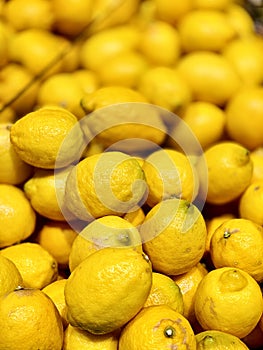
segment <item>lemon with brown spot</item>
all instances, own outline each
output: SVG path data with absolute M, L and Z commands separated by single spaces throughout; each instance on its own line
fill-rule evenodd
M 219 349 L 238 350 L 249 350 L 245 343 L 237 337 L 226 332 L 223 332 L 215 330 L 207 330 L 209 331 L 204 331 L 197 334 L 196 335 L 197 346 L 197 350 L 210 350 L 214 349 L 215 350 Z

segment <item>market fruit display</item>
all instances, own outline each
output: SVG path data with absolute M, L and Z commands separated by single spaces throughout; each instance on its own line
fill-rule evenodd
M 255 0 L 189 0 L 181 1 L 159 0 L 68 0 L 0 0 L 0 350 L 156 350 L 165 349 L 188 350 L 259 350 L 263 348 L 263 213 L 263 3 Z

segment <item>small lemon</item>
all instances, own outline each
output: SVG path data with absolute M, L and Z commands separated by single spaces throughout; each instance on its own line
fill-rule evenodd
M 156 8 L 156 14 L 157 18 L 169 23 L 174 24 L 180 19 L 184 17 L 187 13 L 193 9 L 193 1 L 191 0 L 180 1 L 160 0 L 154 0 L 154 1 Z
M 224 267 L 210 271 L 202 280 L 197 289 L 195 299 L 195 312 L 197 319 L 204 330 L 212 329 L 226 332 L 241 338 L 250 333 L 257 324 L 262 314 L 263 306 L 262 296 L 260 288 L 257 282 L 246 272 L 236 268 L 230 267 Z
M 263 147 L 258 147 L 250 153 L 250 156 L 253 163 L 253 173 L 251 181 L 252 183 L 255 182 L 263 180 Z
M 4 105 L 1 101 L 0 103 L 0 123 L 7 124 L 9 124 L 15 122 L 16 118 L 16 114 L 13 108 L 12 107 L 4 106 Z
M 135 350 L 139 349 L 150 350 L 156 350 L 168 348 L 172 349 L 172 348 L 180 350 L 196 350 L 196 343 L 194 333 L 187 319 L 167 305 L 155 305 L 144 308 L 125 326 L 121 333 L 119 341 L 119 350 Z
M 214 349 L 214 350 L 218 349 L 239 350 L 249 350 L 245 343 L 237 337 L 226 332 L 223 332 L 215 330 L 207 330 L 209 331 L 204 331 L 199 333 L 195 336 L 197 344 L 197 350 L 206 350 L 204 349 L 210 350 Z
M 30 204 L 23 191 L 17 187 L 13 185 L 5 184 L 0 184 L 0 248 L 6 247 L 24 240 L 30 236 L 34 231 L 36 224 L 36 215 Z
M 152 276 L 151 265 L 148 258 L 143 254 L 131 249 L 109 248 L 99 250 L 88 257 L 73 271 L 69 277 L 65 287 L 65 298 L 68 309 L 68 318 L 71 325 L 79 327 L 93 334 L 106 334 L 116 330 L 123 326 L 132 318 L 136 315 L 143 306 L 149 294 L 152 281 Z
M 59 168 L 65 167 L 78 158 L 79 150 L 83 145 L 82 131 L 77 123 L 77 118 L 66 109 L 54 107 L 44 107 L 40 109 L 29 113 L 14 123 L 11 128 L 10 136 L 12 145 L 22 160 L 36 167 L 48 169 Z M 67 137 L 71 131 L 71 138 Z
M 17 288 L 21 287 L 23 284 L 23 280 L 21 275 L 19 271 L 13 262 L 7 258 L 1 255 L 0 256 L 0 297 L 7 294 L 7 293 L 11 292 Z
M 251 220 L 259 225 L 263 225 L 263 217 L 261 209 L 263 201 L 263 181 L 256 181 L 258 182 L 251 183 L 244 192 L 241 196 L 239 202 L 239 213 L 240 217 L 246 219 Z
M 193 0 L 193 4 L 195 8 L 202 9 L 206 9 L 221 10 L 225 10 L 225 8 L 231 4 L 232 4 L 233 0 Z
M 253 165 L 249 155 L 249 151 L 239 143 L 226 141 L 211 146 L 204 152 L 208 170 L 208 185 L 207 202 L 215 204 L 223 204 L 231 201 L 239 197 L 249 185 L 252 177 Z
M 1 255 L 11 260 L 15 264 L 21 275 L 23 279 L 23 286 L 27 288 L 36 288 L 40 289 L 51 283 L 56 280 L 58 274 L 58 270 L 57 263 L 53 257 L 43 248 L 39 244 L 35 243 L 26 242 L 7 247 L 0 251 Z
M 118 346 L 118 340 L 117 336 L 113 333 L 102 335 L 95 335 L 88 332 L 80 329 L 76 327 L 69 325 L 64 333 L 64 337 L 63 350 L 80 350 L 78 349 L 85 350 L 117 350 Z
M 225 13 L 228 20 L 231 24 L 238 36 L 244 38 L 251 35 L 255 34 L 255 27 L 253 19 L 250 14 L 244 6 L 242 6 L 242 3 L 239 4 L 231 1 L 225 9 Z
M 145 222 L 141 225 L 140 230 L 143 243 L 143 249 L 149 257 L 153 265 L 155 271 L 169 275 L 178 275 L 188 271 L 200 261 L 204 253 L 206 236 L 206 227 L 204 219 L 196 206 L 185 200 L 174 198 L 160 202 L 151 209 L 146 216 Z
M 0 25 L 0 67 L 2 67 L 6 65 L 9 59 L 8 48 L 8 37 L 7 37 L 4 24 L 3 24 L 1 20 Z
M 127 213 L 122 217 L 133 225 L 136 226 L 137 226 L 141 225 L 143 222 L 145 218 L 145 214 L 143 209 L 140 206 L 137 210 L 133 211 L 131 211 Z
M 22 350 L 30 350 L 34 349 L 45 350 L 49 349 L 56 350 L 61 350 L 63 342 L 63 331 L 62 322 L 58 312 L 54 304 L 46 294 L 37 289 L 18 289 L 0 298 L 0 325 L 1 329 L 0 340 L 0 349 L 3 350 L 11 349 Z

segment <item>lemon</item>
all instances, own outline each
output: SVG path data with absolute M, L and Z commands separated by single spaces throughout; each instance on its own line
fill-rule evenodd
M 0 103 L 0 123 L 7 124 L 13 123 L 16 119 L 16 114 L 13 108 L 11 107 L 4 107 L 3 103 Z
M 152 207 L 163 200 L 170 198 L 177 197 L 190 201 L 194 200 L 198 192 L 199 182 L 193 165 L 184 153 L 170 149 L 161 149 L 163 150 L 158 150 L 150 154 L 145 160 L 143 167 L 148 187 L 148 191 L 147 204 Z
M 188 321 L 182 315 L 166 305 L 157 305 L 153 306 L 150 306 L 140 311 L 124 328 L 121 333 L 119 341 L 119 350 L 134 350 L 138 349 L 153 350 L 168 348 L 172 349 L 173 348 L 180 350 L 185 350 L 187 349 L 196 350 L 196 343 L 193 331 Z
M 2 67 L 6 65 L 9 59 L 8 48 L 8 36 L 7 38 L 5 27 L 3 23 L 1 21 L 0 23 L 0 60 L 0 67 Z
M 214 349 L 215 350 L 219 349 L 240 350 L 249 350 L 248 348 L 243 341 L 242 341 L 237 337 L 228 333 L 214 330 L 207 330 L 209 331 L 204 331 L 197 334 L 196 335 L 197 346 L 197 350 L 210 350 Z
M 194 7 L 200 9 L 206 9 L 221 10 L 225 10 L 226 7 L 231 5 L 233 1 L 234 0 L 193 0 Z
M 260 207 L 261 209 L 263 198 L 263 181 L 258 181 L 249 185 L 242 195 L 241 195 L 238 207 L 240 217 L 246 219 L 251 220 L 257 224 L 259 225 L 263 225 L 263 217 Z
M 177 69 L 184 80 L 188 84 L 193 95 L 194 100 L 209 102 L 220 106 L 225 104 L 240 87 L 241 82 L 238 74 L 230 62 L 223 56 L 221 54 L 209 51 L 195 51 L 183 56 L 182 56 L 177 65 Z
M 210 146 L 205 152 L 205 157 L 208 169 L 208 185 L 207 202 L 217 204 L 223 204 L 231 201 L 239 197 L 249 185 L 252 177 L 253 165 L 249 155 L 249 151 L 239 143 L 227 141 L 229 142 L 223 142 Z
M 262 178 L 263 172 L 263 147 L 259 147 L 250 153 L 250 156 L 253 163 L 253 174 L 251 182 L 253 183 L 254 182 L 263 180 L 263 176 Z
M 133 225 L 136 226 L 137 226 L 141 225 L 143 222 L 145 218 L 145 214 L 143 209 L 139 207 L 137 210 L 133 211 L 131 211 L 127 213 L 122 217 Z
M 25 181 L 32 173 L 32 167 L 28 164 L 22 161 L 15 151 L 13 146 L 10 141 L 10 130 L 12 126 L 12 123 L 4 123 L 0 125 L 0 182 L 15 185 L 19 184 Z
M 35 288 L 40 289 L 51 283 L 56 280 L 58 274 L 58 270 L 57 263 L 53 257 L 43 248 L 37 243 L 26 242 L 7 247 L 1 250 L 0 254 L 5 257 L 11 260 L 15 264 L 21 275 L 23 279 L 23 286 L 27 288 Z
M 251 35 L 255 34 L 255 27 L 254 22 L 250 14 L 245 7 L 240 4 L 231 1 L 225 9 L 225 12 L 228 20 L 231 24 L 238 36 L 244 38 Z
M 160 202 L 151 209 L 146 216 L 145 222 L 141 225 L 140 230 L 143 243 L 143 249 L 149 257 L 153 265 L 155 271 L 169 275 L 178 275 L 188 271 L 199 262 L 203 255 L 205 250 L 206 230 L 205 222 L 203 217 L 196 206 L 185 200 L 174 198 Z
M 92 253 L 100 249 L 107 247 L 131 248 L 132 247 L 139 251 L 142 251 L 141 237 L 137 229 L 130 223 L 123 218 L 117 216 L 109 215 L 93 221 L 84 228 L 75 239 L 70 250 L 69 263 L 70 270 L 72 271 L 84 260 Z
M 180 19 L 184 17 L 187 13 L 193 9 L 193 1 L 191 0 L 180 1 L 160 0 L 154 0 L 154 3 L 156 7 L 156 14 L 157 18 L 161 19 L 166 22 L 173 24 L 174 24 Z
M 228 103 L 226 107 L 226 130 L 231 139 L 235 141 L 240 143 L 249 149 L 252 150 L 262 145 L 263 129 L 262 125 L 263 115 L 262 111 L 263 99 L 263 88 L 260 86 L 251 86 L 243 89 L 232 96 Z M 250 116 L 253 115 L 253 118 Z
M 30 236 L 33 232 L 35 228 L 36 224 L 36 215 L 30 204 L 23 191 L 17 187 L 13 185 L 5 184 L 0 184 L 0 248 L 6 247 L 24 240 Z
M 35 289 L 18 289 L 0 298 L 0 326 L 2 331 L 0 335 L 0 349 L 3 350 L 11 349 L 22 350 L 29 350 L 34 349 L 45 350 L 49 349 L 56 350 L 61 350 L 63 341 L 63 333 L 62 322 L 58 312 L 54 304 L 42 291 Z
M 41 109 L 31 112 L 24 116 L 12 125 L 10 133 L 11 142 L 19 156 L 27 163 L 39 168 L 52 169 L 56 167 L 65 167 L 75 160 L 79 153 L 79 149 L 83 144 L 82 132 L 77 122 L 77 118 L 66 109 L 53 107 L 43 107 Z M 71 131 L 71 139 L 67 138 L 67 142 L 63 143 Z M 62 143 L 63 145 L 61 150 Z
M 224 13 L 217 10 L 207 9 L 198 9 L 189 12 L 182 18 L 178 25 L 178 30 L 182 47 L 185 52 L 197 51 L 198 50 L 219 51 L 224 48 L 227 43 L 233 39 L 235 35 L 235 31 L 229 22 L 226 15 Z
M 240 338 L 244 337 L 251 332 L 258 322 L 262 314 L 263 306 L 262 296 L 260 288 L 257 282 L 246 271 L 231 267 L 224 267 L 210 271 L 202 280 L 197 288 L 195 300 L 195 312 L 197 319 L 204 330 L 212 329 L 229 333 Z
M 121 216 L 127 212 L 137 209 L 138 205 L 144 198 L 146 191 L 146 186 L 144 173 L 140 165 L 136 159 L 122 152 L 107 152 L 87 157 L 80 161 L 70 172 L 67 179 L 65 193 L 65 203 L 69 210 L 78 218 L 87 221 L 107 215 L 116 215 Z
M 23 284 L 23 280 L 21 275 L 19 271 L 13 262 L 7 258 L 1 255 L 0 256 L 0 297 L 1 297 L 12 291 L 17 288 L 21 287 Z
M 68 309 L 68 318 L 71 325 L 79 327 L 93 334 L 107 334 L 120 328 L 136 315 L 143 306 L 149 294 L 152 281 L 151 265 L 148 258 L 143 254 L 131 249 L 109 248 L 99 250 L 88 257 L 73 271 L 69 277 L 65 287 L 65 298 Z
M 64 337 L 63 350 L 80 350 L 78 349 L 87 350 L 117 350 L 118 344 L 118 340 L 117 336 L 113 333 L 102 335 L 95 335 L 88 332 L 80 329 L 76 327 L 69 325 L 64 333 Z

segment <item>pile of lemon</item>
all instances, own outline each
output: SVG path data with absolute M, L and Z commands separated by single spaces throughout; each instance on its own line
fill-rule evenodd
M 0 0 L 0 350 L 157 350 L 164 349 L 193 350 L 210 349 L 219 350 L 259 349 L 263 347 L 263 210 L 263 41 L 242 1 L 228 0 L 97 0 Z

